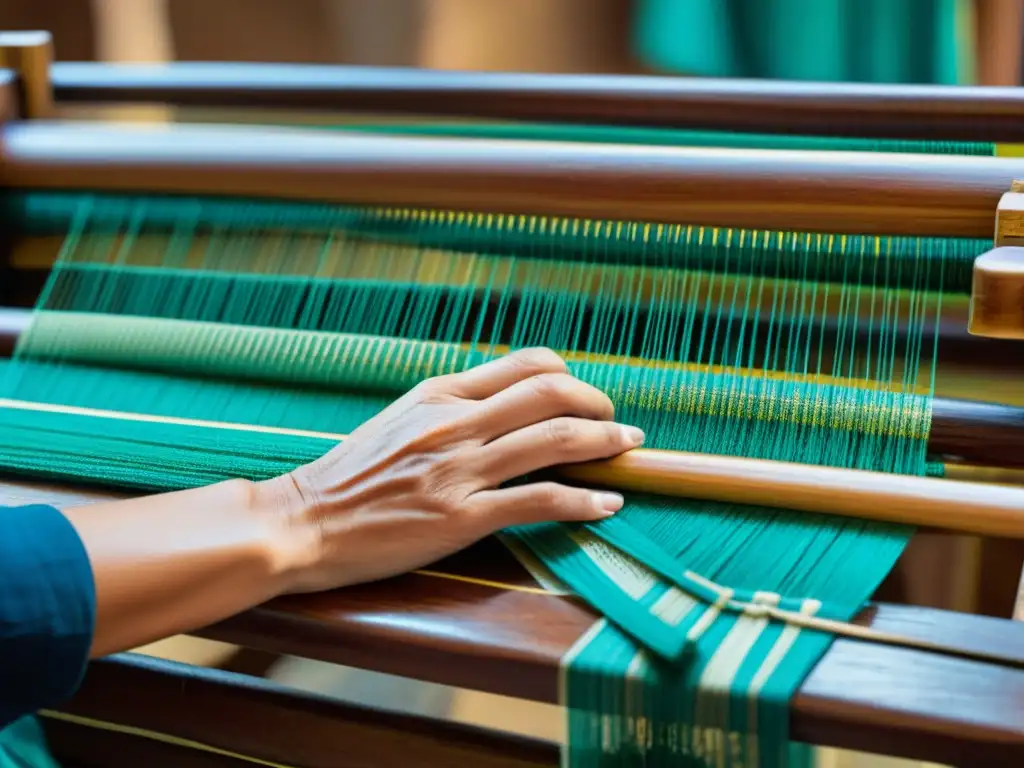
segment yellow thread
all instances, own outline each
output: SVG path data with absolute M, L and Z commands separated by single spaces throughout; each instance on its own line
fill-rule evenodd
M 140 737 L 171 745 L 222 756 L 270 768 L 293 768 L 292 766 L 246 755 L 192 740 L 134 726 L 128 726 L 52 710 L 41 710 L 38 714 L 44 717 L 100 730 Z
M 337 442 L 345 439 L 348 435 L 285 428 L 269 427 L 236 423 L 186 419 L 182 418 L 69 406 L 0 398 L 0 408 L 64 414 L 142 422 L 224 429 L 239 431 L 287 435 L 327 440 Z
M 510 584 L 502 582 L 429 570 L 415 570 L 413 574 L 442 579 L 456 581 L 508 591 L 557 597 L 569 597 L 570 593 L 559 592 L 541 587 L 531 587 L 523 585 Z

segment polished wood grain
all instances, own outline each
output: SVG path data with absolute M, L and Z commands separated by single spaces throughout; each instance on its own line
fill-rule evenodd
M 1024 247 L 998 247 L 977 258 L 974 264 L 971 313 L 969 325 L 970 332 L 980 336 L 1024 340 Z M 1011 197 L 1020 198 L 1024 203 L 1024 194 L 1015 194 Z
M 594 619 L 587 609 L 566 599 L 498 590 L 461 582 L 432 583 L 430 576 L 414 575 L 350 590 L 276 602 L 207 630 L 211 637 L 431 681 L 548 702 L 557 701 L 557 665 L 563 654 Z M 791 727 L 795 738 L 815 743 L 967 765 L 993 765 L 1024 748 L 1024 671 L 847 640 L 837 640 L 794 699 Z M 966 647 L 999 649 L 1018 659 L 1024 658 L 1024 627 L 1000 620 L 885 604 L 867 611 L 858 621 L 875 629 L 926 638 L 951 640 Z M 483 546 L 435 569 L 499 582 L 516 581 L 517 565 Z
M 962 463 L 973 463 L 970 457 L 983 454 L 991 459 L 994 466 L 1004 466 L 1008 468 L 1024 468 L 1024 454 L 1021 450 L 1022 443 L 1020 430 L 1024 428 L 1024 408 L 946 398 L 935 398 L 932 403 L 932 418 L 929 439 L 929 451 L 939 457 Z
M 139 766 L 150 768 L 253 768 L 251 761 L 214 754 L 198 752 L 192 749 L 162 743 L 141 737 L 107 731 L 66 722 L 53 721 L 45 723 L 45 732 L 48 741 L 59 757 L 61 768 L 125 768 Z
M 145 740 L 150 753 L 163 764 L 190 767 L 242 763 L 235 755 L 297 768 L 360 768 L 407 765 L 411 759 L 423 768 L 523 768 L 558 765 L 558 745 L 426 718 L 365 708 L 298 691 L 257 678 L 131 654 L 121 654 L 91 663 L 79 691 L 70 702 L 43 718 L 55 756 L 63 760 L 101 766 L 125 765 L 125 753 L 146 748 L 137 743 Z M 98 723 L 141 729 L 152 737 L 106 731 Z M 63 714 L 98 722 L 94 723 L 70 722 L 58 718 Z M 183 746 L 159 740 L 168 736 L 196 744 Z M 234 754 L 219 756 L 203 746 Z
M 573 123 L 707 129 L 770 133 L 1015 142 L 1024 141 L 1024 96 L 1019 89 L 789 82 L 784 81 L 621 76 L 527 74 L 333 66 L 178 62 L 156 66 L 57 63 L 51 70 L 56 99 L 66 103 L 152 102 L 193 107 L 238 107 L 410 114 Z
M 798 463 L 660 450 L 638 449 L 609 460 L 572 465 L 557 470 L 559 475 L 581 483 L 621 490 L 836 515 L 919 526 L 1012 539 L 1024 539 L 1024 488 L 816 466 Z
M 204 636 L 262 650 L 338 663 L 433 682 L 546 702 L 558 701 L 558 664 L 569 647 L 593 622 L 596 616 L 580 601 L 540 591 L 512 556 L 494 540 L 488 540 L 424 571 L 344 590 L 282 598 L 201 631 Z M 951 643 L 960 648 L 995 652 L 1017 664 L 1006 666 L 844 639 L 837 640 L 803 685 L 792 705 L 792 736 L 811 743 L 885 753 L 954 765 L 1007 766 L 1024 750 L 1024 623 L 905 606 L 879 605 L 866 609 L 856 621 L 877 630 Z M 118 493 L 9 482 L 0 491 L 0 504 L 47 502 L 62 506 L 124 496 Z
M 513 214 L 529 214 L 820 232 L 992 237 L 997 202 L 1015 178 L 1024 178 L 1024 160 L 1008 158 L 620 146 L 355 135 L 267 127 L 178 125 L 154 127 L 27 121 L 0 127 L 0 187 L 247 196 L 366 205 L 393 205 Z
M 35 119 L 51 117 L 53 109 L 53 94 L 49 71 L 53 57 L 53 44 L 51 35 L 47 32 L 39 31 L 0 32 L 0 68 L 8 68 L 17 72 L 19 83 L 21 112 L 24 117 Z

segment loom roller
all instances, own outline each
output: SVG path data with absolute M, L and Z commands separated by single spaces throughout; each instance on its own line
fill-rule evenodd
M 977 234 L 985 215 L 983 202 L 1001 175 L 1023 176 L 1015 166 L 948 164 L 938 158 L 915 158 L 909 177 L 894 176 L 892 164 L 824 153 L 720 152 L 704 150 L 653 151 L 625 169 L 615 153 L 561 146 L 553 159 L 542 146 L 455 146 L 428 141 L 303 136 L 270 130 L 180 129 L 134 132 L 28 122 L 5 125 L 0 183 L 6 187 L 91 189 L 102 174 L 109 189 L 184 192 L 199 190 L 270 197 L 285 190 L 295 196 L 341 203 L 422 205 L 466 210 L 624 217 L 619 204 L 613 214 L 600 193 L 580 201 L 558 185 L 564 170 L 576 190 L 581 174 L 606 189 L 616 175 L 642 170 L 634 220 L 672 221 L 686 218 L 724 226 L 768 227 L 779 214 L 795 225 L 837 231 L 916 232 L 925 218 L 947 235 Z M 1005 537 L 1024 537 L 1024 489 L 990 484 L 916 478 L 763 461 L 638 449 L 611 461 L 561 468 L 559 473 L 574 480 L 633 490 L 871 518 Z M 1013 177 L 996 209 L 996 248 L 975 260 L 969 331 L 982 337 L 1024 340 L 1024 194 Z M 989 452 L 1011 466 L 1024 443 L 1024 415 L 1015 408 L 937 400 L 934 405 L 931 452 L 943 455 L 964 454 L 963 446 L 943 445 L 943 430 L 954 435 L 965 420 L 999 436 Z M 27 75 L 40 64 L 32 45 L 20 48 L 25 116 L 46 114 L 52 85 Z M 803 179 L 821 178 L 825 201 L 800 192 Z M 331 171 L 319 180 L 308 162 L 322 149 Z M 734 185 L 758 186 L 747 211 Z M 496 165 L 500 182 L 483 184 L 478 168 L 493 172 Z M 692 182 L 691 190 L 667 190 L 679 177 Z M 920 193 L 934 197 L 925 210 L 911 198 Z M 520 168 L 528 168 L 526 190 L 521 186 Z M 251 159 L 269 147 L 253 170 Z M 8 315 L 14 332 L 21 320 Z M 869 166 L 856 181 L 857 166 Z M 897 213 L 885 203 L 892 197 Z

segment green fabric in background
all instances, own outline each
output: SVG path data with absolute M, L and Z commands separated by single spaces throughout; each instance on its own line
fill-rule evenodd
M 969 10 L 961 0 L 639 0 L 634 32 L 634 48 L 644 63 L 661 71 L 694 76 L 879 83 L 955 84 L 969 83 L 971 55 L 962 29 L 969 19 Z

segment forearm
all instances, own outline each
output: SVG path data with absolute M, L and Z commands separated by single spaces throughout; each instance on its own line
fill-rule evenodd
M 101 656 L 211 624 L 274 597 L 287 589 L 292 564 L 270 508 L 274 502 L 257 493 L 256 484 L 236 480 L 203 488 L 64 510 L 83 542 L 93 570 L 96 593 L 96 624 L 91 656 Z

